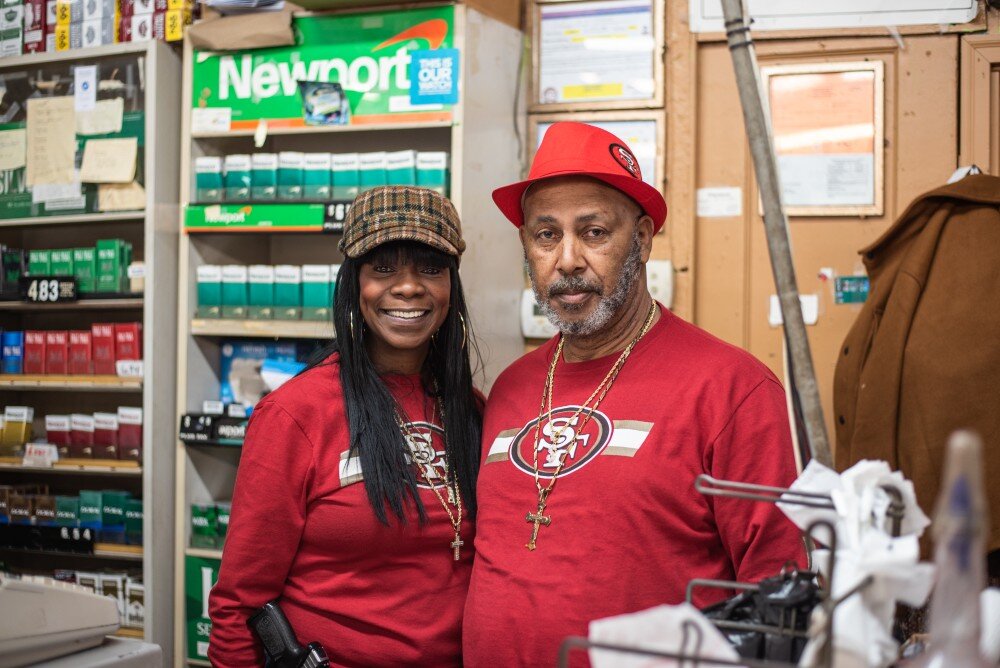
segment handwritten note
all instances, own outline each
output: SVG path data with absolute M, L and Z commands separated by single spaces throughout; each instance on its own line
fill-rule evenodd
M 99 184 L 98 189 L 98 207 L 100 211 L 137 211 L 145 209 L 146 201 L 146 194 L 143 186 L 134 182 L 123 184 Z
M 26 130 L 22 129 L 14 129 L 0 132 L 0 170 L 9 170 L 18 169 L 25 166 L 26 162 Z
M 27 101 L 26 164 L 26 179 L 28 187 L 40 184 L 65 184 L 74 181 L 74 159 L 76 146 L 74 98 L 69 96 L 46 98 L 32 98 Z
M 134 179 L 136 168 L 137 146 L 137 139 L 133 137 L 116 139 L 92 139 L 86 142 L 80 172 L 80 178 L 81 182 L 98 183 L 129 183 Z
M 113 98 L 111 99 L 97 101 L 92 109 L 85 111 L 78 111 L 76 115 L 76 133 L 82 135 L 101 135 L 121 132 L 124 110 L 124 98 Z

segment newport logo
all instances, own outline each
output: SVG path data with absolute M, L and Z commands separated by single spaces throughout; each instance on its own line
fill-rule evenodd
M 236 211 L 226 211 L 220 206 L 209 206 L 204 209 L 204 219 L 206 223 L 215 224 L 238 224 L 246 222 L 248 216 L 252 211 L 252 206 L 244 206 Z
M 293 54 L 291 62 L 260 62 L 262 57 L 244 54 L 238 57 L 231 55 L 221 56 L 219 62 L 219 100 L 226 100 L 230 98 L 261 100 L 279 95 L 290 96 L 298 94 L 298 81 L 329 82 L 340 82 L 344 89 L 366 93 L 374 90 L 387 91 L 391 88 L 408 90 L 410 86 L 408 70 L 411 58 L 407 46 L 402 46 L 391 56 L 359 56 L 349 62 L 342 58 L 315 59 L 308 62 L 300 59 L 298 54 Z M 442 19 L 432 19 L 413 26 L 384 41 L 373 49 L 373 53 L 394 45 L 415 40 L 426 40 L 431 49 L 439 49 L 447 35 L 448 23 Z
M 611 421 L 609 417 L 600 411 L 595 412 L 585 409 L 578 414 L 579 406 L 571 405 L 553 409 L 551 422 L 545 416 L 538 438 L 537 462 L 540 479 L 551 479 L 561 460 L 565 460 L 559 474 L 560 478 L 580 469 L 600 455 L 633 457 L 642 446 L 654 423 L 631 420 Z M 539 419 L 534 419 L 523 427 L 501 431 L 495 438 L 487 455 L 486 464 L 510 460 L 518 470 L 533 477 L 535 456 L 533 452 Z

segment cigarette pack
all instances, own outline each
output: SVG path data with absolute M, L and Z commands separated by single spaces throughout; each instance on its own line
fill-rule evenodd
M 124 407 L 119 407 L 117 412 L 118 422 L 118 457 L 123 460 L 142 461 L 143 417 L 142 408 Z
M 353 201 L 359 192 L 359 153 L 348 153 L 331 155 L 332 195 L 333 200 L 342 200 Z
M 72 437 L 70 419 L 69 415 L 60 415 L 50 414 L 45 416 L 46 440 L 57 447 L 60 458 L 67 458 L 71 456 L 71 447 Z
M 273 318 L 274 292 L 274 267 L 270 265 L 252 265 L 248 268 L 249 288 L 249 305 L 247 314 L 250 319 L 267 320 Z
M 75 496 L 56 496 L 56 521 L 58 525 L 63 526 L 76 527 L 79 522 L 79 497 Z
M 222 270 L 222 318 L 245 319 L 247 316 L 247 310 L 249 298 L 248 279 L 248 268 L 243 265 L 223 265 Z
M 379 186 L 383 186 L 387 184 L 387 156 L 386 152 L 359 153 L 359 189 L 362 191 Z
M 119 429 L 117 413 L 109 413 L 99 412 L 94 414 L 94 441 L 93 452 L 95 458 L 108 459 L 118 459 L 118 433 Z
M 92 335 L 90 331 L 85 330 L 69 332 L 69 350 L 68 373 L 75 375 L 89 375 L 93 373 L 93 368 L 91 356 L 91 341 Z
M 16 331 L 3 331 L 0 335 L 0 341 L 2 341 L 2 370 L 3 374 L 19 374 L 23 373 L 23 352 L 24 332 Z
M 92 357 L 93 373 L 100 375 L 116 375 L 115 338 L 115 329 L 113 324 L 94 324 L 91 329 Z
M 96 260 L 96 249 L 93 247 L 77 248 L 73 249 L 73 272 L 77 280 L 78 291 L 82 293 L 88 293 L 96 291 L 96 279 L 97 275 Z
M 78 497 L 79 501 L 79 510 L 78 519 L 81 527 L 86 528 L 98 529 L 101 527 L 103 507 L 102 492 L 91 490 L 81 490 Z M 84 584 L 78 579 L 78 584 Z
M 135 322 L 133 323 L 117 323 L 114 325 L 115 345 L 115 360 L 140 360 L 143 358 L 142 353 L 142 327 L 141 323 Z
M 416 151 L 410 150 L 404 150 L 402 151 L 390 152 L 386 153 L 386 177 L 387 183 L 395 185 L 416 185 Z
M 69 449 L 70 453 L 73 458 L 85 458 L 90 459 L 94 457 L 94 441 L 95 425 L 93 416 L 85 414 L 73 414 L 70 416 L 71 428 L 71 444 Z
M 59 330 L 61 331 L 45 331 L 45 374 L 53 374 L 64 375 L 68 373 L 69 343 L 68 331 Z
M 302 282 L 301 267 L 294 265 L 277 265 L 275 269 L 275 307 L 274 318 L 282 320 L 296 320 L 301 318 L 302 292 Z
M 34 330 L 24 331 L 23 373 L 28 374 L 41 374 L 45 373 L 46 352 L 46 332 Z
M 302 319 L 307 320 L 324 321 L 330 319 L 332 302 L 330 275 L 330 265 L 302 265 Z

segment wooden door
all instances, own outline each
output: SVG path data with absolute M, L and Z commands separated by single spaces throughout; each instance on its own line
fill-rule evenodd
M 961 165 L 977 165 L 983 172 L 1000 176 L 1000 36 L 992 34 L 963 37 L 961 41 L 960 134 L 960 152 L 959 161 Z

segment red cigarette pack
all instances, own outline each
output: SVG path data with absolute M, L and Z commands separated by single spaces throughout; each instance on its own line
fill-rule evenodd
M 23 374 L 41 374 L 45 373 L 46 352 L 46 332 L 33 330 L 29 330 L 24 332 L 23 367 Z
M 115 354 L 116 360 L 141 360 L 142 356 L 141 323 L 136 322 L 134 323 L 119 323 L 114 325 L 115 341 Z
M 66 415 L 45 415 L 46 438 L 47 442 L 56 446 L 59 454 L 60 458 L 70 457 L 71 441 L 71 432 L 70 417 Z
M 127 460 L 142 461 L 142 449 L 143 413 L 141 408 L 125 407 L 118 407 L 118 453 L 120 459 Z
M 45 374 L 57 374 L 64 375 L 68 373 L 69 343 L 68 331 L 47 331 L 45 334 Z
M 71 428 L 71 436 L 70 453 L 73 458 L 93 458 L 94 454 L 94 445 L 95 423 L 93 416 L 84 414 L 73 414 L 70 416 Z
M 94 413 L 94 458 L 118 459 L 119 424 L 116 413 Z
M 116 375 L 115 356 L 115 324 L 94 324 L 91 329 L 92 359 L 93 373 L 100 375 Z
M 91 332 L 86 330 L 69 332 L 69 352 L 68 373 L 76 375 L 89 375 L 93 373 L 92 360 L 92 353 Z

